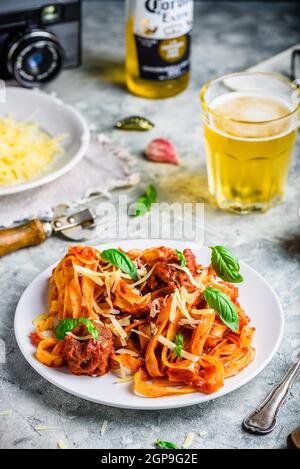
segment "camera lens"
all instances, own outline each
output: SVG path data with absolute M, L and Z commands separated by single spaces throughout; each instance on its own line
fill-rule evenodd
M 53 79 L 60 71 L 62 67 L 64 58 L 64 51 L 53 34 L 43 31 L 32 31 L 17 39 L 12 43 L 9 49 L 7 66 L 10 73 L 22 86 L 29 87 L 36 87 Z
M 43 64 L 45 63 L 44 56 L 41 52 L 37 51 L 33 51 L 29 56 L 26 61 L 26 67 L 32 74 L 33 75 L 37 75 L 41 72 Z

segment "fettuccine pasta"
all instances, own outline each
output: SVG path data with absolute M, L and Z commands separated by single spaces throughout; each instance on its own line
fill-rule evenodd
M 100 376 L 110 370 L 122 376 L 120 382 L 132 383 L 134 391 L 139 395 L 155 398 L 197 392 L 214 393 L 224 386 L 224 380 L 238 374 L 254 360 L 255 350 L 251 345 L 255 329 L 250 324 L 250 320 L 238 302 L 238 288 L 233 284 L 219 279 L 212 265 L 206 266 L 199 265 L 190 249 L 183 250 L 185 262 L 183 266 L 175 250 L 167 247 L 150 248 L 143 251 L 136 250 L 125 253 L 136 273 L 117 266 L 102 256 L 100 251 L 91 247 L 70 247 L 68 253 L 53 271 L 49 281 L 48 312 L 35 319 L 35 330 L 31 335 L 31 340 L 37 348 L 36 358 L 45 365 L 52 367 L 67 365 L 72 373 Z M 210 307 L 204 296 L 204 291 L 211 287 L 225 293 L 237 312 L 238 328 L 229 327 L 220 312 Z

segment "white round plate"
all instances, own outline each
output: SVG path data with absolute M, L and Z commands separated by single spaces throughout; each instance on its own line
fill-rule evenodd
M 25 358 L 36 371 L 51 383 L 72 394 L 97 403 L 118 407 L 136 409 L 159 409 L 178 408 L 196 404 L 217 398 L 237 389 L 247 383 L 260 373 L 270 361 L 279 347 L 283 332 L 284 319 L 282 310 L 276 294 L 263 277 L 246 264 L 241 263 L 241 271 L 245 279 L 244 283 L 240 285 L 240 303 L 252 319 L 252 323 L 257 329 L 254 341 L 254 345 L 257 353 L 254 362 L 237 376 L 226 380 L 223 388 L 216 393 L 207 395 L 199 393 L 158 398 L 148 398 L 135 395 L 132 389 L 132 383 L 116 384 L 116 376 L 110 373 L 102 377 L 94 378 L 83 376 L 75 376 L 70 373 L 67 368 L 48 368 L 34 358 L 35 348 L 30 342 L 28 335 L 33 329 L 32 320 L 40 314 L 47 310 L 47 282 L 54 266 L 50 267 L 39 275 L 27 288 L 20 299 L 16 312 L 14 325 L 17 342 Z M 210 261 L 210 250 L 193 243 L 159 240 L 131 240 L 103 245 L 100 249 L 106 249 L 110 247 L 121 247 L 126 250 L 137 248 L 144 249 L 148 247 L 165 245 L 182 250 L 187 247 L 191 248 L 201 264 L 208 265 Z
M 71 106 L 64 103 L 59 99 L 36 89 L 32 90 L 15 87 L 6 87 L 6 103 L 0 105 L 0 117 L 10 115 L 17 120 L 28 120 L 36 123 L 45 131 L 54 138 L 65 133 L 66 137 L 62 143 L 65 152 L 56 157 L 51 164 L 49 164 L 43 173 L 28 181 L 7 186 L 0 185 L 0 196 L 16 193 L 35 188 L 50 182 L 63 175 L 75 166 L 85 154 L 88 147 L 90 135 L 87 123 L 78 111 Z

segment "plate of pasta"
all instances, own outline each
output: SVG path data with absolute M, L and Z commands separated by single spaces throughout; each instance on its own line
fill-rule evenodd
M 27 287 L 17 306 L 14 325 L 17 342 L 26 360 L 46 380 L 67 392 L 97 403 L 124 408 L 147 409 L 177 408 L 201 403 L 224 395 L 237 389 L 251 380 L 269 363 L 279 346 L 283 332 L 283 313 L 276 294 L 263 277 L 245 263 L 239 261 L 227 247 L 217 246 L 206 248 L 193 243 L 157 240 L 129 240 L 98 247 L 84 246 L 70 246 L 63 259 L 43 272 Z

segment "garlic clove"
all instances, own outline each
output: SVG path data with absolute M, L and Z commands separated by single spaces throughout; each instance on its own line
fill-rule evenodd
M 164 163 L 171 164 L 179 165 L 181 163 L 180 160 L 179 155 L 173 143 L 168 140 L 162 138 L 158 138 L 149 143 L 145 151 L 147 159 L 154 162 Z

